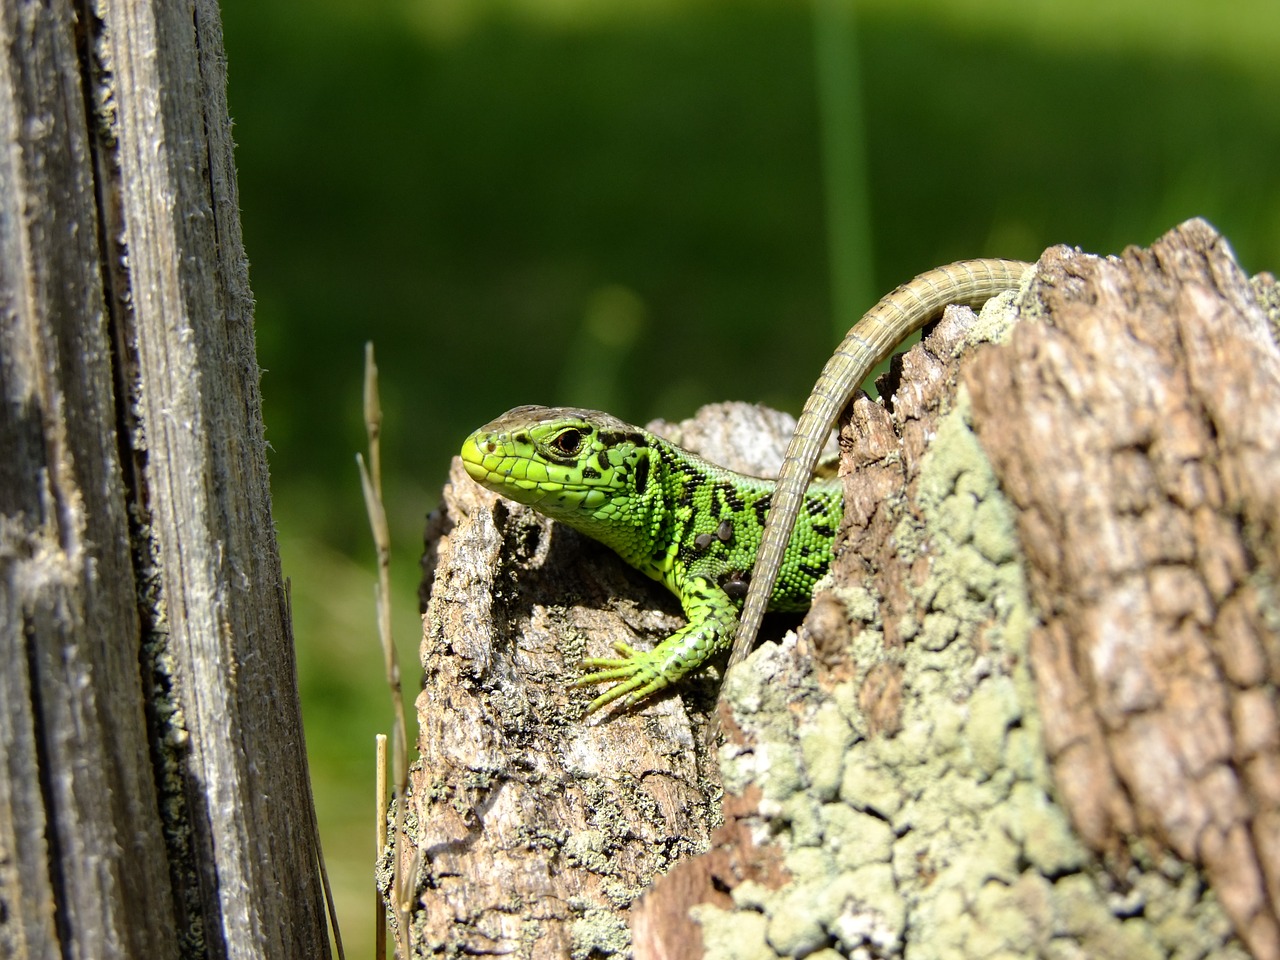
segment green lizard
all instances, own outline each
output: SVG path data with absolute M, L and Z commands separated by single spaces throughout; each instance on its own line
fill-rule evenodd
M 460 454 L 468 474 L 483 485 L 601 541 L 637 569 L 667 586 L 681 601 L 688 623 L 649 652 L 615 643 L 619 658 L 588 658 L 583 665 L 594 671 L 579 679 L 577 685 L 617 682 L 589 704 L 589 713 L 621 698 L 626 706 L 674 682 L 733 644 L 732 666 L 749 649 L 764 610 L 803 610 L 810 604 L 814 584 L 827 572 L 842 511 L 840 488 L 834 481 L 809 482 L 817 453 L 836 416 L 869 371 L 905 338 L 949 303 L 976 305 L 1015 285 L 1027 265 L 1013 261 L 981 260 L 953 264 L 924 274 L 883 298 L 851 331 L 826 367 L 799 421 L 777 484 L 728 471 L 640 428 L 595 411 L 531 406 L 517 407 L 473 433 L 464 443 Z
M 615 647 L 621 659 L 587 659 L 583 665 L 598 670 L 579 679 L 578 685 L 620 681 L 590 704 L 589 713 L 621 697 L 629 704 L 677 680 L 731 643 L 763 531 L 774 484 L 717 466 L 654 434 L 597 411 L 525 406 L 513 409 L 470 435 L 460 454 L 468 474 L 483 485 L 599 540 L 644 574 L 664 584 L 679 598 L 689 623 L 650 651 L 639 651 L 619 642 Z M 814 585 L 826 573 L 842 512 L 841 489 L 835 480 L 810 484 L 790 546 L 783 558 L 768 609 L 801 611 L 809 606 Z

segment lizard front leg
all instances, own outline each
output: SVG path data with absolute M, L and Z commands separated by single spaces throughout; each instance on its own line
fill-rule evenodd
M 705 576 L 697 575 L 686 578 L 681 593 L 682 605 L 688 621 L 684 627 L 661 642 L 651 651 L 639 651 L 620 641 L 613 645 L 621 658 L 588 658 L 583 661 L 584 667 L 596 670 L 574 682 L 574 687 L 620 681 L 590 703 L 586 713 L 592 713 L 620 698 L 624 706 L 630 705 L 678 680 L 730 645 L 738 622 L 738 607 L 716 580 Z

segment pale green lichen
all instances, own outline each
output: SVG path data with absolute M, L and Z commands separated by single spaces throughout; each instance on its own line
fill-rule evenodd
M 794 742 L 775 740 L 761 746 L 760 754 L 771 775 L 763 785 L 764 801 L 779 804 L 783 803 L 793 795 L 805 788 L 806 780 L 801 752 Z
M 793 794 L 782 806 L 778 818 L 788 824 L 791 842 L 800 847 L 812 847 L 822 845 L 824 838 L 821 816 L 821 801 L 807 792 L 803 791 Z
M 1271 275 L 1258 274 L 1249 280 L 1256 299 L 1266 316 L 1271 335 L 1276 342 L 1280 343 L 1280 286 Z
M 830 592 L 840 600 L 851 619 L 869 623 L 873 623 L 879 616 L 879 601 L 871 591 L 861 586 L 844 585 L 831 588 Z
M 1007 676 L 996 676 L 976 687 L 968 702 L 969 714 L 966 726 L 969 747 L 979 776 L 993 776 L 1002 769 L 1007 743 L 1007 733 L 1022 717 L 1021 708 L 1012 678 Z
M 584 866 L 596 873 L 607 875 L 612 872 L 606 848 L 606 838 L 604 833 L 598 830 L 583 830 L 568 836 L 560 848 L 563 855 L 569 863 Z
M 890 770 L 880 765 L 870 746 L 864 743 L 855 745 L 847 755 L 842 777 L 840 800 L 853 809 L 867 812 L 890 821 L 899 811 L 905 799 L 900 782 Z
M 851 870 L 867 864 L 889 863 L 892 858 L 895 837 L 891 826 L 884 819 L 862 812 L 842 803 L 825 803 L 819 813 L 824 835 L 835 857 L 835 865 L 842 870 Z
M 1039 874 L 1046 876 L 1059 876 L 1082 869 L 1088 864 L 1085 852 L 1073 833 L 1064 810 L 1048 798 L 1043 791 L 1030 782 L 1015 783 L 1001 819 L 1001 828 L 1018 843 L 1022 853 Z
M 692 907 L 689 914 L 700 924 L 706 957 L 718 957 L 722 960 L 777 960 L 777 954 L 771 949 L 766 940 L 768 921 L 762 913 L 749 910 L 730 912 L 704 904 Z
M 1123 899 L 1116 884 L 1073 834 L 1066 812 L 1053 800 L 1026 647 L 1034 620 L 1021 568 L 1014 516 L 968 423 L 968 398 L 961 389 L 952 412 L 943 418 L 923 465 L 917 494 L 921 520 L 907 513 L 893 532 L 896 549 L 905 560 L 929 556 L 930 569 L 915 598 L 922 615 L 905 617 L 902 646 L 886 650 L 878 624 L 878 600 L 865 589 L 840 588 L 835 594 L 865 627 L 854 640 L 851 661 L 861 673 L 821 698 L 810 680 L 789 678 L 785 661 L 793 640 L 763 647 L 733 678 L 728 696 L 755 742 L 754 749 L 722 754 L 727 789 L 761 786 L 768 830 L 782 846 L 791 881 L 776 891 L 752 882 L 734 890 L 736 911 L 697 907 L 709 960 L 775 960 L 780 957 L 902 957 L 908 949 L 913 960 L 984 957 L 1244 957 L 1219 906 L 1186 864 L 1153 866 L 1132 853 L 1140 868 Z M 896 735 L 872 734 L 857 702 L 865 671 L 878 664 L 890 664 L 902 674 L 901 726 Z
M 776 953 L 789 957 L 803 957 L 826 944 L 828 937 L 824 923 L 835 918 L 830 913 L 830 902 L 820 904 L 821 893 L 828 890 L 832 877 L 818 875 L 811 878 L 797 878 L 772 900 L 767 931 L 767 941 Z
M 630 955 L 631 936 L 625 919 L 614 910 L 592 907 L 585 910 L 571 925 L 571 957 L 575 960 L 588 960 L 592 958 Z
M 810 792 L 824 802 L 834 799 L 840 788 L 843 760 L 854 740 L 854 731 L 833 702 L 821 705 L 812 720 L 800 734 L 799 741 L 805 766 L 810 775 Z

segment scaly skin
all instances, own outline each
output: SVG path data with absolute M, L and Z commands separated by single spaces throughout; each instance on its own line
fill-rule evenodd
M 688 623 L 649 652 L 616 643 L 619 658 L 584 660 L 591 672 L 576 684 L 616 683 L 588 706 L 589 713 L 619 699 L 628 705 L 678 680 L 732 643 L 774 489 L 772 482 L 737 474 L 702 459 L 657 436 L 603 413 L 581 409 L 523 406 L 510 411 L 469 436 L 460 455 L 469 476 L 490 489 L 575 528 L 610 547 L 632 566 L 663 584 L 680 599 Z M 768 610 L 803 610 L 809 606 L 814 585 L 829 569 L 833 541 L 842 513 L 841 491 L 835 482 L 815 482 L 809 486 L 769 597 Z

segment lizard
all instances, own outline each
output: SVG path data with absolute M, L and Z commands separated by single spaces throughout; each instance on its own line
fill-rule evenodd
M 774 483 L 725 469 L 657 435 L 598 411 L 561 407 L 522 406 L 513 409 L 471 434 L 461 447 L 462 464 L 471 478 L 505 497 L 524 504 L 605 544 L 636 569 L 665 585 L 680 601 L 688 623 L 649 651 L 639 651 L 622 642 L 614 645 L 620 659 L 585 659 L 584 666 L 596 671 L 578 679 L 577 686 L 619 681 L 589 704 L 588 714 L 621 697 L 628 705 L 679 679 L 730 644 L 764 528 Z M 789 549 L 784 552 L 768 607 L 772 610 L 799 611 L 809 607 L 814 585 L 827 572 L 844 505 L 838 481 L 815 481 L 807 490 Z
M 883 297 L 850 331 L 825 366 L 795 428 L 777 482 L 728 471 L 645 430 L 601 412 L 569 407 L 520 406 L 473 432 L 462 444 L 460 460 L 471 478 L 503 496 L 529 506 L 605 544 L 642 573 L 664 584 L 681 602 L 687 624 L 647 652 L 617 642 L 617 658 L 585 658 L 586 673 L 574 685 L 614 684 L 588 704 L 588 715 L 619 699 L 626 707 L 674 683 L 721 651 L 732 648 L 730 668 L 748 653 L 765 610 L 794 611 L 808 608 L 814 586 L 829 568 L 843 507 L 839 482 L 810 480 L 820 448 L 838 415 L 868 373 L 909 335 L 952 303 L 976 306 L 1017 285 L 1028 264 L 1007 260 L 984 259 L 957 262 L 922 274 Z

